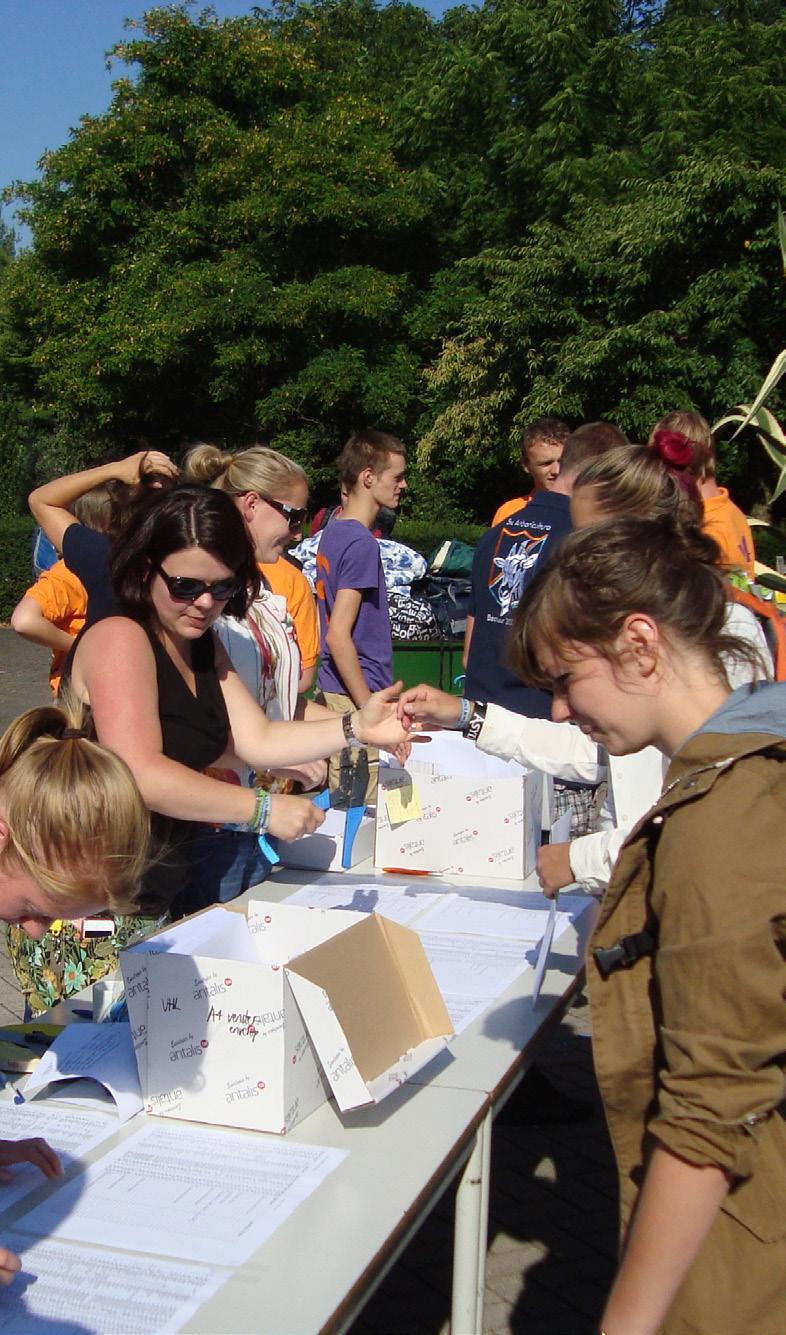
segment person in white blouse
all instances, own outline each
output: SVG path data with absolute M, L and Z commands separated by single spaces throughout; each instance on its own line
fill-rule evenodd
M 632 828 L 658 799 L 664 775 L 664 756 L 652 746 L 627 756 L 611 756 L 572 725 L 524 717 L 488 703 L 461 700 L 423 684 L 403 692 L 398 711 L 423 726 L 459 728 L 482 750 L 560 778 L 594 785 L 606 779 L 608 787 L 597 830 L 567 843 L 544 845 L 538 852 L 538 876 L 545 895 L 552 897 L 563 886 L 577 882 L 590 891 L 601 892 L 608 883 L 620 849 Z M 571 515 L 576 529 L 624 516 L 652 519 L 667 513 L 695 523 L 701 500 L 693 492 L 690 478 L 672 469 L 656 450 L 646 446 L 630 446 L 612 450 L 590 462 L 576 477 L 571 500 Z M 761 626 L 749 609 L 734 601 L 730 585 L 725 630 L 755 647 L 754 664 L 745 658 L 727 657 L 725 667 L 731 690 L 756 678 L 772 680 L 772 660 Z

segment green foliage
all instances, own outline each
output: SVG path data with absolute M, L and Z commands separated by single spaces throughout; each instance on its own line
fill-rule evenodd
M 402 517 L 397 520 L 393 536 L 395 540 L 413 548 L 427 559 L 446 540 L 459 539 L 474 547 L 485 530 L 484 526 L 465 522 L 452 523 L 441 518 L 430 523 Z
M 109 113 L 84 120 L 72 140 L 47 158 L 43 179 L 24 188 L 25 217 L 34 231 L 35 247 L 14 265 L 5 293 L 9 329 L 24 342 L 25 387 L 38 412 L 54 417 L 74 438 L 130 447 L 145 437 L 170 446 L 193 435 L 243 443 L 260 434 L 285 433 L 293 453 L 312 463 L 337 450 L 349 429 L 370 420 L 406 430 L 420 365 L 405 337 L 404 316 L 412 298 L 412 263 L 427 210 L 421 173 L 397 163 L 377 79 L 356 77 L 368 29 L 391 24 L 369 6 L 350 3 L 298 9 L 290 21 L 275 16 L 215 23 L 206 12 L 193 22 L 180 8 L 150 12 L 141 37 L 118 47 L 118 56 L 139 68 L 138 81 L 119 80 Z M 411 29 L 422 36 L 425 16 L 412 9 Z M 336 33 L 342 16 L 356 20 L 340 38 Z M 395 15 L 398 32 L 407 29 L 407 9 Z
M 695 406 L 712 417 L 713 406 L 733 402 L 737 385 L 752 393 L 780 340 L 782 297 L 772 217 L 786 172 L 785 92 L 777 51 L 786 34 L 786 20 L 778 8 L 752 4 L 746 22 L 723 21 L 715 11 L 669 7 L 649 21 L 645 40 L 614 22 L 614 5 L 499 2 L 484 31 L 488 61 L 512 83 L 515 72 L 524 80 L 503 139 L 492 140 L 520 189 L 518 231 L 453 266 L 464 297 L 437 359 L 426 371 L 426 396 L 432 415 L 423 421 L 418 455 L 425 466 L 454 468 L 458 459 L 513 459 L 519 429 L 531 417 L 551 412 L 574 420 L 609 417 L 635 438 L 645 438 L 654 420 L 671 407 Z
M 556 413 L 570 420 L 610 417 L 639 439 L 667 409 L 693 405 L 712 418 L 753 396 L 781 341 L 783 227 L 774 226 L 786 179 L 786 16 L 778 0 L 506 0 L 448 11 L 440 23 L 406 2 L 377 9 L 373 0 L 283 0 L 248 17 L 223 21 L 176 5 L 151 11 L 114 53 L 137 77 L 120 76 L 107 114 L 85 118 L 67 143 L 47 157 L 42 178 L 20 190 L 35 247 L 9 260 L 0 233 L 0 448 L 15 480 L 49 466 L 147 442 L 175 450 L 194 436 L 234 445 L 267 438 L 307 467 L 317 496 L 333 492 L 335 455 L 351 430 L 373 423 L 415 444 L 408 508 L 414 519 L 482 517 L 518 488 L 517 434 L 531 416 Z M 767 463 L 733 443 L 721 447 L 721 468 L 752 495 L 766 492 Z M 13 510 L 24 487 L 6 481 L 0 507 Z
M 31 560 L 34 523 L 29 518 L 0 518 L 0 552 L 2 556 L 0 563 L 0 623 L 6 623 L 18 601 L 33 581 Z

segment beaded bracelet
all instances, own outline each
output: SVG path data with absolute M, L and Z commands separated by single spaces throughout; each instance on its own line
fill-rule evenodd
M 258 786 L 255 790 L 255 806 L 253 814 L 246 827 L 247 831 L 259 834 L 266 833 L 269 829 L 271 814 L 271 793 L 266 789 Z

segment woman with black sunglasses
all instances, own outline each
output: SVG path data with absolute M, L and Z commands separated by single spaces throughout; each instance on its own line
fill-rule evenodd
M 186 887 L 189 843 L 199 823 L 234 824 L 251 836 L 268 833 L 291 840 L 316 829 L 324 817 L 309 800 L 219 781 L 203 772 L 227 754 L 260 771 L 301 764 L 332 754 L 348 743 L 396 746 L 404 737 L 387 692 L 379 694 L 343 728 L 341 719 L 304 722 L 270 722 L 246 689 L 212 629 L 222 612 L 241 618 L 259 589 L 259 576 L 240 512 L 228 497 L 218 491 L 187 483 L 155 497 L 135 511 L 112 550 L 111 574 L 119 615 L 106 618 L 86 631 L 76 645 L 71 670 L 72 688 L 91 706 L 98 739 L 127 761 L 154 816 L 154 831 L 165 851 L 147 883 L 149 909 L 169 908 Z

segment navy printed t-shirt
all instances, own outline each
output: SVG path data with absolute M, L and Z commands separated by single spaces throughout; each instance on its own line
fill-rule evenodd
M 467 698 L 492 702 L 512 711 L 532 717 L 551 718 L 551 697 L 549 693 L 525 685 L 508 666 L 507 645 L 514 612 L 525 588 L 543 554 L 550 555 L 556 544 L 571 528 L 569 497 L 559 493 L 539 490 L 526 507 L 485 533 L 477 546 L 473 562 L 470 613 L 475 619 L 467 666 L 464 693 Z

